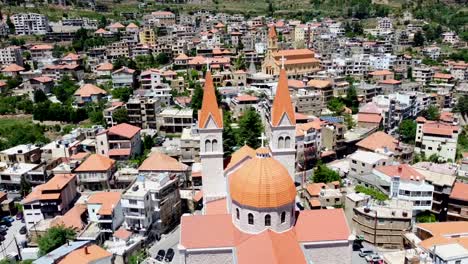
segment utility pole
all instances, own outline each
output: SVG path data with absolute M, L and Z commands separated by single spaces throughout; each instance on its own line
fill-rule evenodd
M 19 258 L 19 260 L 22 260 L 22 256 L 21 253 L 20 248 L 17 242 L 16 236 L 14 236 L 14 239 L 16 246 Z

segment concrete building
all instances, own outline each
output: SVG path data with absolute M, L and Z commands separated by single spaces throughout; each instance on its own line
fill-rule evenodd
M 339 207 L 343 206 L 345 202 L 344 195 L 341 190 L 339 182 L 333 182 L 328 184 L 320 183 L 316 183 L 308 184 L 306 188 L 306 196 L 308 200 L 311 209 L 322 209 L 320 208 L 326 209 L 335 207 Z
M 161 121 L 160 124 L 161 128 L 160 129 L 167 132 L 174 133 L 181 133 L 184 127 L 185 128 L 194 126 L 193 113 L 192 109 L 180 109 L 167 108 L 162 111 L 159 116 Z
M 468 184 L 461 182 L 456 182 L 453 187 L 450 194 L 448 203 L 447 220 L 450 221 L 468 221 Z
M 0 49 L 0 64 L 4 65 L 15 64 L 19 65 L 23 65 L 23 60 L 21 47 L 17 46 L 10 46 Z
M 245 112 L 248 110 L 253 109 L 257 104 L 259 100 L 259 98 L 258 97 L 246 94 L 247 95 L 240 95 L 234 98 L 231 102 L 231 108 L 233 111 L 233 117 L 236 119 L 240 118 L 243 114 Z
M 128 88 L 132 89 L 135 88 L 136 84 L 136 71 L 132 69 L 125 67 L 124 67 L 112 72 L 112 76 L 111 74 L 113 88 Z
M 356 235 L 363 237 L 365 241 L 380 248 L 393 249 L 403 249 L 404 245 L 403 235 L 411 230 L 412 222 L 412 205 L 410 202 L 406 202 L 395 200 L 391 200 L 382 205 L 367 205 L 354 208 L 354 215 L 352 219 L 352 225 Z
M 189 128 L 184 128 L 182 132 L 181 139 L 181 162 L 188 164 L 191 164 L 195 162 L 200 162 L 200 137 L 198 131 L 196 127 Z
M 73 171 L 77 175 L 79 184 L 82 189 L 91 190 L 98 190 L 109 189 L 109 182 L 112 178 L 113 175 L 116 170 L 115 160 L 109 158 L 105 156 L 98 154 L 94 154 L 90 156 Z
M 89 220 L 92 224 L 96 225 L 99 229 L 99 233 L 105 238 L 109 238 L 111 234 L 115 232 L 121 226 L 124 221 L 124 214 L 122 208 L 121 198 L 122 194 L 119 192 L 99 192 L 91 194 L 87 199 L 86 203 L 88 211 Z
M 142 150 L 142 142 L 140 134 L 141 128 L 124 123 L 110 127 L 96 136 L 96 149 L 98 154 L 106 156 L 111 158 L 115 160 L 127 160 L 141 154 Z
M 54 218 L 56 216 L 65 214 L 73 205 L 78 194 L 77 191 L 77 180 L 75 175 L 71 174 L 59 174 L 61 175 L 56 175 L 46 183 L 37 186 L 21 201 L 25 212 L 23 212 L 27 229 L 31 232 L 31 227 L 33 226 L 41 220 Z
M 155 98 L 148 97 L 144 96 L 135 95 L 130 98 L 126 104 L 126 107 L 129 119 L 128 122 L 132 125 L 137 126 L 143 129 L 158 129 L 157 117 L 161 110 L 161 101 L 159 97 Z
M 432 155 L 437 155 L 441 159 L 455 161 L 456 157 L 456 151 L 459 132 L 459 126 L 457 125 L 449 124 L 438 121 L 429 121 L 422 117 L 417 117 L 417 126 L 415 142 L 416 142 L 415 149 L 416 152 L 429 157 Z
M 350 174 L 362 174 L 360 175 L 371 173 L 374 168 L 381 166 L 385 166 L 391 164 L 392 158 L 386 155 L 381 154 L 372 152 L 358 150 L 347 157 L 350 161 Z
M 49 29 L 49 25 L 48 18 L 44 15 L 32 13 L 22 13 L 11 16 L 11 20 L 15 27 L 15 33 L 19 35 L 45 35 Z
M 0 161 L 10 165 L 17 163 L 39 163 L 41 159 L 41 149 L 34 145 L 29 144 L 27 145 L 18 145 L 14 147 L 0 151 Z

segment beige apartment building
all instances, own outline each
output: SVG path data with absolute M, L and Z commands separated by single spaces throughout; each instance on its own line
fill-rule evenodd
M 41 149 L 36 146 L 28 144 L 29 145 L 18 145 L 14 147 L 4 150 L 0 152 L 0 161 L 8 164 L 21 163 L 36 163 L 40 162 L 41 156 Z

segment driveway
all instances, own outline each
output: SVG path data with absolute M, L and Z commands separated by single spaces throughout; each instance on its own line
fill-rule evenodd
M 170 263 L 180 263 L 179 258 L 180 258 L 179 253 L 177 247 L 178 244 L 180 239 L 180 225 L 170 232 L 170 233 L 162 235 L 161 239 L 151 246 L 149 250 L 150 257 L 153 258 L 156 256 L 158 251 L 162 249 L 166 251 L 166 253 L 169 248 L 173 249 L 175 254 L 173 259 Z
M 0 245 L 0 259 L 1 259 L 5 258 L 7 254 L 12 253 L 19 253 L 14 239 L 16 237 L 19 246 L 21 242 L 21 241 L 25 241 L 26 239 L 25 235 L 20 235 L 19 233 L 19 229 L 26 224 L 23 223 L 19 220 L 15 220 L 9 228 L 6 235 L 5 234 L 5 239 Z

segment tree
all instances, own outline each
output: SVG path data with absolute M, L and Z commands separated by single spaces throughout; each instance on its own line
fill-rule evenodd
M 319 161 L 315 170 L 314 169 L 313 178 L 313 182 L 318 183 L 327 183 L 335 181 L 340 181 L 341 179 L 339 174 L 331 169 L 327 167 Z
M 30 183 L 26 178 L 25 175 L 22 175 L 20 181 L 20 192 L 22 196 L 23 197 L 24 197 L 31 192 L 32 188 L 32 187 Z
M 57 99 L 63 103 L 73 100 L 73 95 L 75 91 L 79 88 L 73 80 L 67 75 L 64 75 L 60 80 L 58 84 L 54 88 L 53 86 L 52 92 L 57 98 Z
M 419 32 L 415 33 L 413 41 L 413 46 L 418 47 L 422 47 L 424 44 L 425 39 L 424 38 L 423 33 L 421 31 L 417 31 Z
M 34 102 L 37 103 L 47 101 L 48 99 L 46 95 L 41 89 L 38 89 L 34 91 Z
M 223 127 L 224 125 L 223 134 L 223 149 L 225 157 L 229 157 L 232 153 L 237 145 L 236 138 L 237 138 L 236 131 L 233 129 L 232 124 L 232 120 L 231 113 L 228 111 L 223 111 Z
M 155 59 L 157 64 L 162 65 L 168 64 L 170 60 L 167 54 L 165 53 L 158 53 Z
M 67 241 L 75 238 L 75 232 L 73 229 L 62 226 L 55 226 L 48 229 L 46 233 L 42 236 L 38 238 L 39 252 L 40 255 L 44 255 L 61 246 L 67 243 Z
M 241 54 L 235 59 L 234 64 L 234 68 L 237 70 L 246 69 L 246 63 L 245 58 L 243 54 Z
M 9 16 L 7 16 L 7 22 L 6 22 L 9 29 L 10 34 L 15 34 L 15 27 L 11 20 L 11 17 Z
M 353 128 L 354 126 L 355 128 L 356 123 L 353 118 L 351 114 L 345 114 L 344 117 L 344 121 L 346 125 L 348 130 Z
M 143 149 L 146 150 L 151 150 L 151 149 L 154 145 L 154 141 L 153 137 L 152 137 L 149 135 L 145 135 L 143 139 Z
M 330 111 L 334 112 L 335 115 L 339 115 L 344 111 L 345 105 L 340 98 L 333 97 L 330 101 L 329 101 L 327 105 Z
M 93 111 L 89 112 L 88 116 L 92 123 L 95 124 L 100 125 L 104 125 L 104 117 L 102 111 L 96 110 L 98 111 Z
M 468 113 L 468 96 L 464 95 L 465 96 L 460 97 L 457 102 L 455 109 L 455 110 L 463 115 L 467 115 Z
M 413 80 L 413 70 L 411 66 L 410 65 L 407 69 L 407 79 L 412 80 Z
M 243 114 L 239 120 L 239 126 L 238 141 L 239 145 L 244 145 L 244 143 L 255 149 L 261 146 L 261 142 L 260 138 L 263 131 L 263 125 L 259 114 L 254 109 L 250 109 L 243 113 Z
M 132 94 L 132 90 L 131 89 L 126 87 L 121 87 L 123 88 L 117 88 L 113 89 L 111 93 L 112 93 L 112 97 L 116 99 L 120 99 L 120 101 L 125 102 L 127 102 Z
M 400 124 L 398 130 L 398 132 L 400 136 L 400 138 L 403 142 L 408 143 L 414 142 L 416 134 L 417 125 L 415 121 L 408 119 L 404 119 Z
M 440 113 L 438 107 L 434 105 L 430 105 L 428 109 L 427 110 L 423 112 L 424 117 L 429 120 L 433 120 L 434 121 L 439 119 L 440 115 Z
M 123 108 L 120 108 L 113 112 L 112 117 L 114 122 L 119 124 L 122 123 L 127 123 L 128 121 L 128 114 L 127 109 Z
M 203 95 L 203 89 L 199 83 L 198 82 L 195 86 L 194 92 L 191 101 L 191 107 L 193 110 L 194 119 L 198 117 L 198 110 L 200 110 L 202 105 Z
M 352 110 L 352 113 L 358 113 L 359 103 L 357 95 L 357 92 L 352 82 L 350 82 L 351 86 L 349 88 L 346 93 L 346 96 L 344 100 L 345 105 Z

